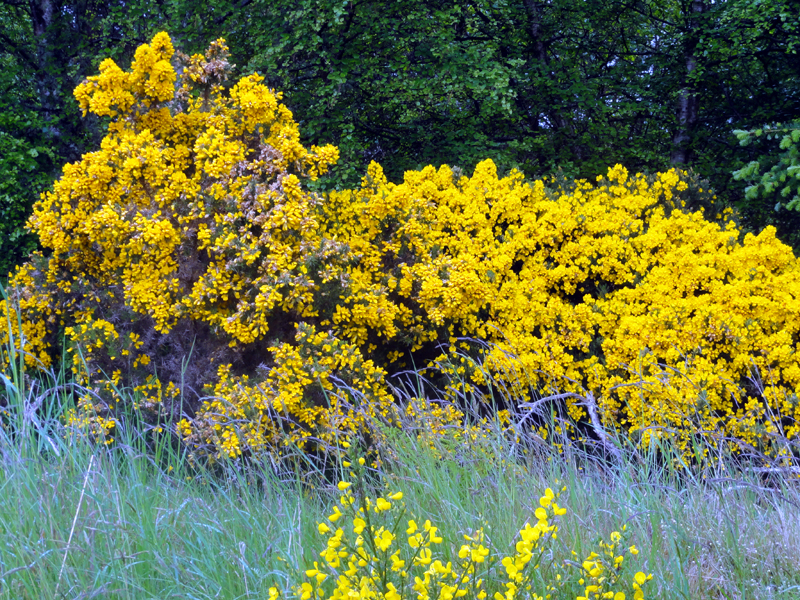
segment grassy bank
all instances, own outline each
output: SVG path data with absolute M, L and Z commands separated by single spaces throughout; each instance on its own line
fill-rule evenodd
M 318 556 L 325 543 L 317 530 L 340 495 L 335 486 L 313 471 L 306 476 L 276 475 L 270 464 L 261 469 L 236 465 L 213 476 L 192 468 L 165 445 L 161 450 L 163 460 L 158 466 L 140 439 L 121 431 L 113 450 L 68 437 L 57 421 L 29 421 L 21 431 L 7 426 L 0 447 L 0 599 L 268 598 L 271 586 L 290 594 L 290 588 Z M 736 472 L 733 465 L 700 475 L 664 467 L 664 461 L 626 450 L 623 465 L 604 466 L 575 450 L 557 454 L 541 446 L 522 454 L 499 433 L 469 446 L 450 439 L 430 444 L 410 431 L 393 433 L 392 454 L 371 476 L 374 486 L 403 491 L 407 515 L 436 523 L 443 538 L 442 553 L 452 556 L 465 534 L 483 526 L 494 547 L 504 551 L 512 546 L 519 529 L 532 519 L 545 488 L 565 489 L 558 501 L 568 512 L 559 518 L 558 539 L 549 547 L 542 563 L 570 560 L 572 550 L 583 557 L 614 531 L 627 526 L 628 542 L 639 547 L 634 569 L 654 574 L 646 589 L 646 598 L 791 598 L 800 596 L 800 485 L 789 475 L 766 482 L 757 474 Z M 574 588 L 552 597 L 576 597 Z

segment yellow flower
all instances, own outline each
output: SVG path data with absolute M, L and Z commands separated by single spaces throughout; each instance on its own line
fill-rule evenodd
M 394 539 L 394 535 L 389 531 L 381 529 L 376 534 L 374 540 L 376 545 L 381 551 L 386 552 Z
M 361 518 L 355 517 L 353 520 L 353 530 L 355 534 L 360 535 L 363 531 L 366 526 L 366 522 Z
M 301 600 L 308 600 L 312 597 L 313 589 L 310 583 L 306 582 L 301 584 L 301 597 L 300 595 Z
M 393 583 L 389 582 L 387 585 L 387 591 L 385 595 L 386 600 L 400 600 L 401 596 Z

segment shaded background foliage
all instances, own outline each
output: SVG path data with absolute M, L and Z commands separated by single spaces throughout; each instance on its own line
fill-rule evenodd
M 593 177 L 618 162 L 633 171 L 653 171 L 678 164 L 693 168 L 726 201 L 739 206 L 750 230 L 774 223 L 782 239 L 798 248 L 800 224 L 796 211 L 774 211 L 774 198 L 744 199 L 745 183 L 734 180 L 731 172 L 778 149 L 772 144 L 740 146 L 732 130 L 749 130 L 769 123 L 790 121 L 800 116 L 800 16 L 790 0 L 677 0 L 423 1 L 397 0 L 176 0 L 170 1 L 0 0 L 0 224 L 0 269 L 4 274 L 34 246 L 22 227 L 34 199 L 59 173 L 59 167 L 97 146 L 100 121 L 81 118 L 71 92 L 107 56 L 126 64 L 137 46 L 161 29 L 169 31 L 178 47 L 189 53 L 201 51 L 214 38 L 226 37 L 239 75 L 258 70 L 272 87 L 285 91 L 285 103 L 295 112 L 306 144 L 337 143 L 343 156 L 333 175 L 320 184 L 330 188 L 356 185 L 370 160 L 379 160 L 391 180 L 399 180 L 405 170 L 446 163 L 471 171 L 480 159 L 492 158 L 503 171 L 516 167 L 532 177 L 560 172 L 569 176 Z

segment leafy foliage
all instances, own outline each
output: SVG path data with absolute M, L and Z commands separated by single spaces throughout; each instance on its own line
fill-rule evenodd
M 639 2 L 632 5 L 606 0 L 555 0 L 548 2 L 329 0 L 177 0 L 166 3 L 132 0 L 65 2 L 0 0 L 1 77 L 0 106 L 23 106 L 23 121 L 35 124 L 21 139 L 39 152 L 41 181 L 6 196 L 15 213 L 29 215 L 32 200 L 65 163 L 98 146 L 104 126 L 102 118 L 82 119 L 71 90 L 109 55 L 121 63 L 130 61 L 137 46 L 162 28 L 171 31 L 186 51 L 198 51 L 220 36 L 229 40 L 239 75 L 259 72 L 270 87 L 288 91 L 284 103 L 302 118 L 302 140 L 305 145 L 336 143 L 343 159 L 329 177 L 308 189 L 340 189 L 356 186 L 371 160 L 381 162 L 390 180 L 399 181 L 406 170 L 441 164 L 459 165 L 469 172 L 483 159 L 492 158 L 502 174 L 516 168 L 533 178 L 562 170 L 576 177 L 591 178 L 617 162 L 634 172 L 666 170 L 678 159 L 707 179 L 725 201 L 734 202 L 743 192 L 729 173 L 755 157 L 746 149 L 730 144 L 729 129 L 750 127 L 752 123 L 786 122 L 797 117 L 800 74 L 795 54 L 800 38 L 796 15 L 790 0 L 765 3 L 752 0 Z M 743 213 L 753 233 L 772 223 L 781 238 L 789 242 L 798 225 L 791 218 L 748 208 Z M 10 243 L 21 246 L 10 253 L 15 264 L 28 252 L 30 239 L 17 236 Z M 678 103 L 690 100 L 697 111 L 687 123 L 675 115 Z
M 743 147 L 749 145 L 753 139 L 764 136 L 768 140 L 780 140 L 778 146 L 783 152 L 776 157 L 772 155 L 766 155 L 742 168 L 734 172 L 734 179 L 745 180 L 751 184 L 745 189 L 745 199 L 748 201 L 776 199 L 775 211 L 783 207 L 790 210 L 800 210 L 800 136 L 800 120 L 783 126 L 779 124 L 747 131 L 738 130 L 734 132 Z
M 755 129 L 734 131 L 742 147 L 747 147 L 750 153 L 750 162 L 733 172 L 734 179 L 747 184 L 743 195 L 736 203 L 746 222 L 763 226 L 772 225 L 776 227 L 782 240 L 793 246 L 796 254 L 800 244 L 800 213 L 798 209 L 798 144 L 799 136 L 798 121 L 785 124 L 776 123 Z
M 51 173 L 55 157 L 50 147 L 36 135 L 35 115 L 10 112 L 0 112 L 0 280 L 2 280 L 36 248 L 36 237 L 25 230 L 25 224 L 38 195 L 51 184 Z

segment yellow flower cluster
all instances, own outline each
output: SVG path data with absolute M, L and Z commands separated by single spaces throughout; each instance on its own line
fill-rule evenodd
M 357 346 L 343 341 L 326 332 L 318 332 L 310 324 L 302 323 L 297 326 L 295 344 L 285 343 L 271 349 L 275 364 L 262 382 L 250 382 L 247 376 L 233 377 L 229 365 L 221 366 L 211 399 L 207 400 L 191 421 L 185 419 L 179 423 L 179 430 L 186 441 L 199 448 L 211 442 L 217 457 L 239 458 L 245 451 L 258 453 L 271 450 L 277 443 L 307 449 L 307 439 L 315 440 L 313 448 L 317 449 L 319 441 L 329 444 L 364 430 L 376 421 L 395 424 L 396 420 L 392 397 L 384 385 L 385 372 L 363 356 Z
M 601 553 L 591 552 L 581 565 L 583 575 L 578 582 L 583 588 L 583 595 L 577 597 L 576 600 L 590 600 L 600 598 L 615 600 L 625 600 L 625 594 L 621 592 L 615 592 L 613 588 L 620 582 L 622 567 L 627 554 L 636 556 L 639 552 L 634 544 L 626 548 L 622 547 L 623 535 L 617 531 L 613 531 L 610 536 L 610 543 L 599 541 Z M 635 573 L 631 586 L 634 600 L 640 600 L 644 598 L 643 586 L 648 581 L 652 579 L 652 575 L 640 571 Z M 623 526 L 623 533 L 627 527 Z
M 421 524 L 407 514 L 402 492 L 387 493 L 384 497 L 371 498 L 363 490 L 363 457 L 350 475 L 356 484 L 343 480 L 337 485 L 342 495 L 326 521 L 318 524 L 318 530 L 325 542 L 319 560 L 301 574 L 289 593 L 300 600 L 339 600 L 350 599 L 399 600 L 406 597 L 421 600 L 466 598 L 470 600 L 531 598 L 539 600 L 580 590 L 575 600 L 644 598 L 643 585 L 653 577 L 640 571 L 630 576 L 625 557 L 639 553 L 635 546 L 622 547 L 623 534 L 612 532 L 611 543 L 600 542 L 601 553 L 592 552 L 582 563 L 558 559 L 556 518 L 568 512 L 556 502 L 558 496 L 548 487 L 534 512 L 535 522 L 526 524 L 518 533 L 513 553 L 505 556 L 496 551 L 482 527 L 464 534 L 462 540 L 447 539 L 429 519 Z M 276 599 L 287 593 L 275 587 L 270 590 L 270 597 Z
M 363 344 L 368 339 L 402 340 L 412 352 L 433 340 L 452 344 L 437 362 L 471 392 L 486 383 L 486 372 L 463 354 L 463 335 L 490 342 L 483 364 L 522 404 L 532 389 L 547 395 L 567 393 L 572 417 L 581 420 L 594 409 L 600 422 L 640 433 L 646 442 L 650 436 L 674 438 L 684 448 L 697 432 L 731 436 L 752 445 L 766 444 L 777 433 L 792 438 L 798 435 L 800 377 L 797 262 L 789 247 L 776 240 L 772 227 L 743 239 L 726 213 L 707 217 L 681 208 L 686 175 L 673 170 L 653 176 L 631 176 L 619 165 L 595 182 L 578 181 L 569 189 L 549 190 L 542 181 L 525 182 L 519 172 L 500 179 L 491 160 L 479 164 L 471 178 L 457 176 L 447 167 L 406 173 L 403 184 L 389 184 L 373 163 L 360 191 L 333 192 L 325 207 L 328 229 L 362 256 L 350 271 L 352 294 L 339 303 L 333 319 L 342 335 Z
M 408 172 L 401 184 L 388 183 L 379 165 L 372 163 L 359 189 L 330 192 L 325 198 L 307 191 L 305 182 L 324 174 L 339 156 L 334 146 L 303 148 L 292 114 L 256 73 L 226 88 L 227 49 L 223 40 L 215 41 L 204 56 L 176 54 L 166 33 L 161 33 L 137 50 L 130 72 L 109 60 L 74 92 L 82 110 L 111 118 L 101 149 L 64 168 L 64 175 L 36 205 L 29 224 L 47 251 L 20 268 L 10 281 L 10 302 L 0 305 L 0 343 L 20 339 L 30 365 L 46 366 L 65 356 L 79 379 L 105 399 L 96 415 L 110 420 L 121 389 L 134 390 L 139 405 L 173 417 L 189 412 L 178 430 L 197 448 L 212 443 L 216 455 L 238 456 L 272 447 L 279 441 L 295 444 L 353 434 L 374 417 L 394 422 L 387 376 L 408 366 L 435 367 L 447 375 L 461 394 L 482 395 L 491 381 L 503 384 L 509 409 L 531 401 L 531 391 L 564 399 L 574 419 L 623 428 L 643 439 L 670 437 L 686 449 L 692 435 L 729 436 L 751 445 L 768 447 L 774 436 L 800 436 L 800 317 L 798 261 L 771 229 L 742 238 L 727 214 L 708 215 L 685 208 L 686 174 L 674 170 L 653 176 L 631 176 L 619 165 L 597 180 L 552 187 L 543 181 L 526 182 L 518 171 L 500 178 L 492 161 L 483 161 L 468 178 L 445 166 Z M 440 430 L 464 417 L 459 410 L 421 401 L 418 406 Z M 489 343 L 481 355 L 466 338 Z
M 333 146 L 305 148 L 300 144 L 298 126 L 276 92 L 264 86 L 259 75 L 246 76 L 227 92 L 223 86 L 229 67 L 224 40 L 214 41 L 205 56 L 176 54 L 167 33 L 160 33 L 138 49 L 129 73 L 106 59 L 97 74 L 74 90 L 83 111 L 111 118 L 100 149 L 65 167 L 63 176 L 37 204 L 29 224 L 47 251 L 19 269 L 10 282 L 10 303 L 1 306 L 0 340 L 20 339 L 30 365 L 47 366 L 62 356 L 70 360 L 76 376 L 104 397 L 106 407 L 119 403 L 118 388 L 133 389 L 145 407 L 182 395 L 182 369 L 170 355 L 198 347 L 194 355 L 204 362 L 195 370 L 214 374 L 219 364 L 241 363 L 240 347 L 248 345 L 254 363 L 245 369 L 251 371 L 268 358 L 267 333 L 282 337 L 293 318 L 310 318 L 316 314 L 314 295 L 319 285 L 329 283 L 341 272 L 311 273 L 309 263 L 332 264 L 346 251 L 338 242 L 321 238 L 317 212 L 320 198 L 304 191 L 300 180 L 323 175 L 339 156 Z M 196 399 L 210 378 L 200 376 L 193 382 Z M 369 364 L 363 376 L 374 378 Z M 111 417 L 108 411 L 90 418 Z
M 128 114 L 138 101 L 147 109 L 153 104 L 164 102 L 173 99 L 176 73 L 170 62 L 174 53 L 174 48 L 168 35 L 162 32 L 155 36 L 150 45 L 144 44 L 137 49 L 130 74 L 122 71 L 112 59 L 105 59 L 100 66 L 100 75 L 89 78 L 75 90 L 75 96 L 85 114 L 91 112 L 103 116 L 115 117 Z
M 93 404 L 91 395 L 84 395 L 78 399 L 78 409 L 70 409 L 65 412 L 65 424 L 72 437 L 88 437 L 96 443 L 102 443 L 110 446 L 114 441 L 113 433 L 116 427 L 116 420 L 107 418 L 97 411 L 97 407 Z

